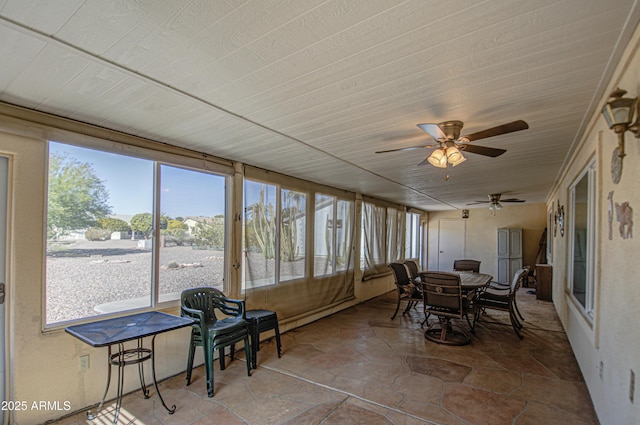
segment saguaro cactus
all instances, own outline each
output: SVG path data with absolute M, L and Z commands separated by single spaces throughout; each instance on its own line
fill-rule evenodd
M 304 213 L 303 208 L 303 195 L 297 192 L 286 190 L 282 190 L 282 207 L 281 212 L 282 216 L 281 225 L 280 251 L 281 257 L 281 261 L 289 262 L 294 261 L 298 254 L 297 244 L 298 230 L 298 221 Z
M 276 228 L 274 207 L 272 204 L 266 205 L 265 200 L 264 185 L 260 192 L 259 202 L 255 203 L 248 207 L 252 215 L 252 223 L 258 245 L 260 246 L 263 256 L 268 259 L 275 259 L 275 246 Z

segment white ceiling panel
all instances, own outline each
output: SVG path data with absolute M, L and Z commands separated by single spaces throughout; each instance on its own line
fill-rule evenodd
M 214 0 L 163 1 L 85 0 L 0 0 L 0 56 L 5 58 L 0 65 L 0 100 L 104 127 L 427 210 L 461 208 L 492 193 L 503 193 L 533 202 L 543 202 L 573 143 L 581 137 L 587 119 L 597 110 L 611 73 L 640 17 L 640 11 L 633 0 L 438 1 L 434 0 Z M 467 162 L 446 170 L 416 165 L 430 154 L 432 147 L 377 155 L 376 151 L 434 144 L 416 124 L 463 120 L 462 136 L 522 118 L 530 129 L 475 141 L 475 145 L 507 149 L 504 155 L 492 158 L 466 152 Z

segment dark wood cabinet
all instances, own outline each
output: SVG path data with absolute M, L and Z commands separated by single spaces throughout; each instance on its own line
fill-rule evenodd
M 535 270 L 536 276 L 536 298 L 539 300 L 552 301 L 552 266 L 548 264 L 536 264 Z

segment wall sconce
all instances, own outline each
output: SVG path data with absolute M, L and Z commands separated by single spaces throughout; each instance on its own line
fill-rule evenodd
M 468 219 L 469 217 L 469 210 L 467 209 L 463 209 L 462 212 L 462 218 L 464 219 Z
M 610 100 L 603 106 L 602 113 L 610 129 L 613 129 L 618 136 L 618 156 L 621 160 L 625 156 L 624 147 L 624 133 L 629 130 L 634 134 L 636 138 L 640 138 L 640 127 L 637 114 L 638 108 L 638 98 L 628 98 L 622 97 L 628 92 L 617 87 L 610 95 Z M 634 115 L 636 115 L 636 121 L 634 122 Z

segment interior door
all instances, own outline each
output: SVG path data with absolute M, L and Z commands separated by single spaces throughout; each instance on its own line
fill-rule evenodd
M 6 266 L 7 252 L 7 216 L 8 194 L 8 176 L 9 162 L 7 157 L 0 156 L 0 286 L 1 284 L 0 293 L 0 393 L 3 402 L 6 401 L 5 383 L 6 381 L 5 358 L 5 352 L 6 348 L 5 343 L 5 287 L 7 280 Z M 4 424 L 5 419 L 4 414 L 4 409 L 0 409 L 0 424 Z
M 466 229 L 464 219 L 442 219 L 438 221 L 438 237 L 437 260 L 437 270 L 446 271 L 453 271 L 453 260 L 465 258 L 465 233 Z

